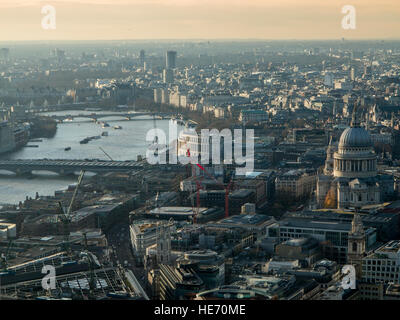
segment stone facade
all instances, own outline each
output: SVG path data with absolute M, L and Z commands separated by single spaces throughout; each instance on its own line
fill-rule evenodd
M 335 147 L 331 141 L 327 150 L 327 157 L 324 169 L 324 174 L 319 176 L 317 186 L 317 199 L 320 207 L 331 208 L 359 208 L 363 206 L 381 203 L 387 194 L 393 192 L 394 187 L 393 181 L 390 177 L 377 175 L 377 157 L 374 151 L 372 140 L 368 132 L 359 124 L 354 115 L 351 126 L 345 130 L 341 135 L 337 151 L 334 151 Z

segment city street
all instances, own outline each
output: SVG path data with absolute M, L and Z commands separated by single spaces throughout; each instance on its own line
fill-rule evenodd
M 133 255 L 130 242 L 129 225 L 123 223 L 119 223 L 111 228 L 107 234 L 106 233 L 108 243 L 112 250 L 111 257 L 111 261 L 114 266 L 118 264 L 122 265 L 123 267 L 132 271 L 143 288 L 147 292 L 146 288 L 145 279 L 146 276 L 144 270 L 143 266 L 137 266 Z

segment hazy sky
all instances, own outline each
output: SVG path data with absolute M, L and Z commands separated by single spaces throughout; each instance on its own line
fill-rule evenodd
M 85 40 L 154 39 L 221 39 L 225 38 L 242 39 L 337 39 L 344 37 L 348 39 L 365 39 L 372 38 L 389 39 L 400 39 L 400 0 L 228 0 L 55 0 L 51 1 L 29 0 L 0 0 L 0 41 L 17 40 Z M 41 23 L 43 16 L 40 9 L 45 5 L 53 5 L 56 10 L 56 30 L 42 30 Z M 356 10 L 356 30 L 344 30 L 341 26 L 343 15 L 341 10 L 344 5 L 353 5 Z

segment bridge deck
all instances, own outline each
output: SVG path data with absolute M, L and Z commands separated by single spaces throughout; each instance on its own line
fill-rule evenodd
M 43 170 L 54 170 L 58 171 L 69 170 L 79 170 L 83 169 L 87 170 L 100 171 L 133 170 L 134 169 L 143 168 L 143 164 L 133 161 L 101 161 L 95 160 L 91 161 L 83 160 L 43 160 L 0 160 L 0 169 L 14 171 L 18 170 L 22 171 Z

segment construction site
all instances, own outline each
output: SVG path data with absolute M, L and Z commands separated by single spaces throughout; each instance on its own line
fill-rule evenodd
M 89 228 L 95 226 L 81 223 L 79 228 L 73 228 L 73 221 L 81 220 L 79 211 L 74 210 L 74 203 L 85 174 L 83 170 L 79 176 L 78 181 L 71 196 L 69 204 L 65 207 L 60 200 L 58 204 L 58 214 L 48 217 L 55 226 L 53 233 L 47 231 L 45 236 L 33 236 L 28 232 L 23 236 L 17 237 L 17 232 L 8 232 L 7 237 L 0 242 L 1 261 L 0 280 L 0 295 L 2 299 L 89 300 L 110 299 L 146 299 L 147 295 L 140 286 L 132 272 L 124 269 L 120 264 L 113 261 L 107 240 L 101 228 Z M 96 227 L 104 227 L 104 225 L 96 225 Z

